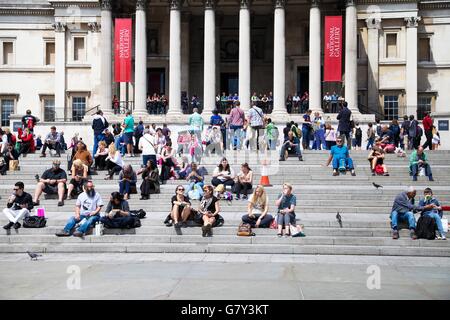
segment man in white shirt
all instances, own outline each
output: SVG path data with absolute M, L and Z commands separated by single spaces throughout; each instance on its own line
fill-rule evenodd
M 147 166 L 147 162 L 150 160 L 151 161 L 156 165 L 157 162 L 156 155 L 155 145 L 156 146 L 155 136 L 152 136 L 149 129 L 145 129 L 144 134 L 139 141 L 139 148 L 142 152 L 142 156 L 143 164 L 144 167 Z
M 326 92 L 326 93 L 323 98 L 324 106 L 325 113 L 326 112 L 330 112 L 331 106 L 331 102 L 332 98 L 330 94 L 328 93 L 330 92 Z
M 248 112 L 248 120 L 250 128 L 250 150 L 259 150 L 259 137 L 264 135 L 264 131 L 263 127 L 264 123 L 264 114 L 261 108 L 257 107 L 254 103 Z
M 76 202 L 75 215 L 69 219 L 64 229 L 56 233 L 56 236 L 71 236 L 71 231 L 77 223 L 81 223 L 78 228 L 73 234 L 72 236 L 83 237 L 90 228 L 90 227 L 95 225 L 95 223 L 99 221 L 100 217 L 100 212 L 104 204 L 100 195 L 100 194 L 95 191 L 93 181 L 87 181 L 84 187 L 85 192 L 81 193 L 78 197 Z
M 292 99 L 293 101 L 294 110 L 299 110 L 300 100 L 300 98 L 297 92 L 293 97 Z

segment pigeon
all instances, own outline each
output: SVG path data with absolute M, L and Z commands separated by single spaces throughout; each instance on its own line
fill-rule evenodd
M 43 256 L 29 251 L 27 251 L 27 253 L 31 259 L 32 260 L 37 260 L 37 258 Z
M 372 182 L 373 186 L 378 190 L 379 188 L 383 188 L 384 187 L 380 185 L 375 183 L 376 182 Z
M 341 228 L 342 228 L 342 218 L 339 211 L 338 210 L 336 217 L 337 220 Z

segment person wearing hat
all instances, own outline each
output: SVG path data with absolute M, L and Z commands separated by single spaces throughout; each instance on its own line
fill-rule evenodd
M 36 174 L 36 178 L 38 181 L 35 191 L 33 205 L 36 206 L 40 204 L 39 198 L 43 192 L 47 194 L 58 194 L 58 206 L 64 206 L 64 198 L 66 190 L 66 186 L 67 178 L 66 172 L 60 168 L 61 160 L 54 160 L 51 168 L 47 170 L 42 174 L 41 178 Z

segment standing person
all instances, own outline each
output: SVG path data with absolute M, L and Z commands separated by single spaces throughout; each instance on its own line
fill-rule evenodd
M 336 132 L 335 130 L 330 123 L 327 123 L 326 126 L 325 134 L 325 138 L 327 150 L 331 150 L 332 146 L 336 145 Z
M 114 114 L 119 114 L 120 112 L 120 103 L 118 98 L 116 94 L 115 96 L 114 94 L 112 104 L 114 112 Z
M 278 227 L 278 237 L 282 237 L 283 233 L 282 234 L 283 224 L 285 228 L 285 237 L 288 237 L 290 234 L 290 225 L 295 225 L 296 217 L 295 212 L 296 200 L 296 196 L 292 194 L 292 185 L 288 183 L 283 183 L 283 191 L 277 198 L 275 203 L 278 209 L 277 221 Z
M 142 154 L 143 166 L 147 166 L 146 165 L 149 160 L 153 162 L 155 164 L 157 163 L 156 152 L 156 148 L 155 137 L 150 134 L 150 130 L 149 129 L 145 129 L 142 137 L 139 141 L 139 148 L 142 152 Z
M 258 185 L 249 199 L 248 209 L 247 214 L 242 217 L 242 222 L 250 224 L 254 228 L 269 228 L 273 218 L 268 212 L 269 206 L 269 202 L 268 197 L 265 191 L 263 186 Z
M 404 115 L 402 125 L 401 123 L 400 132 L 400 148 L 404 150 L 406 150 L 409 146 L 408 140 L 408 136 L 410 124 L 410 122 L 407 115 Z
M 408 134 L 409 142 L 409 150 L 417 149 L 417 138 L 419 135 L 419 128 L 418 121 L 414 119 L 414 115 L 410 115 L 409 118 L 409 124 L 410 122 Z M 420 143 L 420 136 L 419 138 L 419 145 Z
M 390 126 L 389 125 L 389 130 L 391 130 L 393 135 L 393 143 L 397 149 L 398 146 L 399 148 L 400 138 L 400 127 L 397 119 L 393 119 Z
M 166 140 L 167 141 L 171 141 L 171 137 L 170 139 L 171 134 L 171 130 L 168 128 L 167 123 L 163 123 L 162 133 L 164 136 Z
M 7 208 L 4 209 L 3 212 L 10 222 L 2 227 L 7 230 L 14 226 L 14 229 L 19 229 L 22 225 L 18 222 L 24 218 L 24 217 L 29 216 L 30 212 L 33 208 L 33 203 L 32 198 L 30 194 L 24 191 L 24 183 L 19 181 L 15 183 L 13 190 L 13 194 L 9 198 L 7 204 Z
M 253 177 L 253 172 L 250 168 L 248 164 L 249 163 L 243 163 L 241 166 L 241 170 L 237 176 L 236 177 L 235 183 L 234 187 L 236 195 L 236 200 L 240 200 L 240 196 L 242 191 L 244 201 L 248 198 L 248 191 L 252 189 Z
M 34 128 L 39 119 L 32 115 L 31 110 L 28 109 L 26 112 L 26 115 L 23 116 L 21 120 L 22 124 L 22 130 L 24 130 L 28 128 L 30 130 L 30 134 L 34 132 Z
M 362 130 L 359 125 L 359 122 L 355 122 L 355 128 L 352 129 L 353 133 L 353 147 L 357 150 L 361 150 L 362 140 Z
M 131 157 L 133 157 L 134 156 L 133 151 L 133 143 L 134 123 L 134 119 L 131 113 L 131 111 L 127 111 L 126 113 L 126 117 L 123 122 L 122 126 L 124 129 L 124 141 L 126 145 L 127 151 L 127 155 Z
M 161 168 L 161 173 L 160 178 L 163 183 L 167 180 L 172 177 L 172 170 L 175 166 L 174 155 L 175 155 L 175 151 L 172 147 L 172 143 L 171 142 L 167 142 L 165 147 L 162 149 L 161 156 L 162 167 Z
M 193 110 L 193 114 L 189 116 L 188 122 L 190 127 L 190 129 L 197 137 L 199 142 L 200 140 L 201 142 L 201 135 L 204 128 L 204 122 L 203 118 L 198 112 L 198 108 L 194 108 Z
M 98 147 L 98 143 L 104 139 L 104 135 L 103 134 L 104 130 L 108 128 L 109 124 L 105 117 L 103 116 L 103 112 L 100 110 L 98 110 L 95 115 L 93 119 L 92 126 L 94 137 L 93 154 L 95 155 L 97 151 Z
M 368 144 L 367 142 L 366 150 L 369 150 L 369 148 L 373 148 L 374 143 L 375 139 L 375 131 L 372 123 L 368 123 L 367 138 L 368 136 L 367 140 Z
M 433 137 L 432 142 L 433 146 L 433 150 L 438 150 L 441 143 L 440 142 L 440 135 L 438 131 L 434 125 L 433 128 Z
M 315 112 L 315 116 L 313 121 L 314 139 L 314 145 L 313 149 L 318 150 L 320 150 L 325 149 L 326 145 L 325 138 L 325 122 L 319 112 Z
M 310 132 L 312 129 L 312 124 L 311 117 L 310 117 L 312 112 L 311 110 L 307 110 L 305 114 L 303 115 L 303 119 L 304 121 L 302 125 L 302 141 L 303 149 L 305 150 L 309 149 L 310 143 Z
M 135 154 L 140 153 L 139 146 L 139 142 L 143 134 L 145 128 L 144 127 L 142 119 L 135 128 L 134 131 L 134 135 L 135 141 L 133 153 Z
M 348 109 L 348 105 L 345 101 L 342 105 L 341 109 L 337 117 L 337 120 L 339 120 L 338 131 L 341 138 L 342 139 L 346 138 L 346 141 L 348 149 L 351 149 L 350 131 L 352 130 L 351 125 L 351 116 L 352 112 Z
M 271 119 L 272 118 L 267 118 L 266 122 L 267 122 L 265 130 L 265 136 L 267 144 L 268 144 L 269 150 L 275 150 L 276 148 L 277 141 L 278 137 L 278 130 L 275 126 Z
M 242 138 L 241 131 L 242 131 L 245 118 L 245 112 L 241 109 L 239 100 L 234 103 L 229 116 L 229 121 L 231 133 L 231 145 L 233 146 L 233 150 L 241 150 L 242 146 Z
M 264 134 L 262 130 L 264 125 L 264 114 L 261 108 L 260 108 L 254 104 L 253 104 L 248 113 L 248 122 L 250 126 L 250 149 L 253 150 L 259 150 L 259 137 Z
M 432 146 L 433 132 L 432 134 L 433 126 L 433 120 L 430 116 L 430 112 L 426 112 L 426 116 L 424 118 L 422 122 L 424 128 L 426 140 L 426 142 L 422 145 L 425 150 L 428 146 L 429 150 L 432 150 Z

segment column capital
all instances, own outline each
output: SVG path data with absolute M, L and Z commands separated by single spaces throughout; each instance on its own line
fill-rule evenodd
M 100 32 L 101 30 L 101 24 L 97 22 L 89 22 L 87 25 L 90 32 Z
M 367 18 L 365 21 L 368 29 L 380 29 L 381 27 L 381 18 L 380 18 L 370 17 L 372 18 Z
M 55 30 L 55 32 L 65 32 L 66 28 L 66 23 L 60 22 L 56 22 L 52 24 L 52 25 Z
M 357 5 L 356 4 L 356 0 L 346 0 L 346 7 L 353 6 Z
M 205 10 L 211 10 L 215 9 L 215 8 L 217 4 L 217 0 L 204 0 L 203 3 L 204 1 L 204 6 Z
M 147 5 L 147 0 L 136 0 L 136 10 L 145 10 Z
M 101 10 L 106 10 L 111 11 L 112 9 L 112 1 L 110 0 L 102 0 L 101 3 Z
M 418 26 L 419 21 L 421 21 L 421 17 L 407 17 L 403 19 L 406 23 L 406 26 L 409 28 L 417 28 Z
M 183 3 L 183 0 L 169 0 L 170 9 L 173 10 L 180 10 Z
M 284 9 L 286 4 L 287 0 L 274 0 L 273 3 L 274 3 L 274 7 L 276 8 L 280 8 Z
M 239 0 L 240 5 L 240 9 L 247 9 L 251 6 L 252 0 Z
M 311 0 L 311 7 L 314 8 L 319 7 L 320 0 Z

